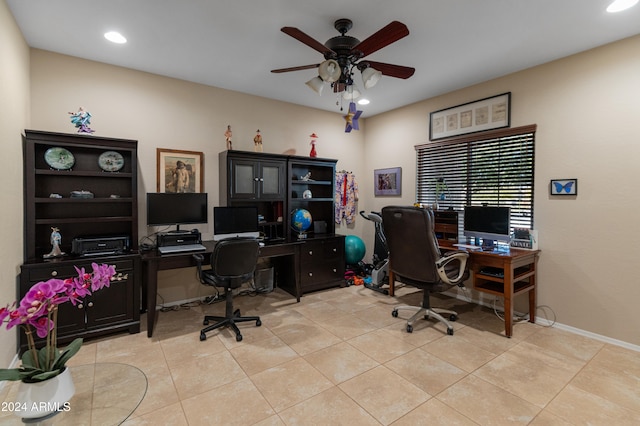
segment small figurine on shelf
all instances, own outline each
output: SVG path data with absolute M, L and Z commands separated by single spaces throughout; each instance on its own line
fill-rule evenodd
M 228 124 L 227 129 L 224 134 L 226 139 L 226 142 L 227 150 L 232 150 L 232 132 L 230 124 L 229 126 Z
M 263 152 L 263 146 L 262 137 L 260 133 L 260 131 L 258 128 L 256 136 L 254 138 L 254 148 L 255 152 Z
M 89 126 L 90 122 L 91 114 L 83 109 L 83 107 L 79 107 L 78 111 L 74 113 L 75 112 L 68 112 L 71 116 L 71 123 L 78 129 L 78 133 L 86 133 L 90 134 L 94 132 Z
M 311 146 L 311 150 L 309 156 L 313 158 L 317 157 L 317 153 L 315 148 L 315 144 L 318 137 L 315 133 L 313 133 L 310 135 L 311 139 L 311 143 L 310 141 Z
M 61 251 L 60 247 L 61 241 L 61 235 L 59 231 L 59 228 L 55 227 L 51 227 L 52 233 L 51 231 L 50 241 L 52 245 L 52 251 L 47 254 L 43 255 L 43 258 L 47 259 L 48 258 L 53 258 L 63 256 L 65 253 Z

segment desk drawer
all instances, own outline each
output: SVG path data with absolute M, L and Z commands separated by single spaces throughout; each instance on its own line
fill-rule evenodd
M 84 267 L 86 272 L 90 272 L 93 270 L 91 266 L 93 262 L 100 264 L 104 263 L 116 266 L 116 272 L 132 271 L 134 267 L 134 263 L 132 259 L 120 260 L 115 260 L 97 258 L 90 260 L 82 260 L 70 261 L 63 263 L 46 263 L 35 265 L 31 265 L 27 267 L 23 267 L 23 273 L 27 274 L 27 280 L 30 282 L 45 281 L 53 278 L 64 279 L 77 276 L 77 272 L 73 266 L 80 268 Z
M 305 263 L 316 262 L 320 260 L 328 260 L 343 261 L 344 257 L 344 239 L 340 237 L 341 238 L 334 238 L 318 240 L 314 241 L 310 240 L 305 243 L 301 250 L 301 257 L 300 262 Z
M 301 262 L 300 279 L 302 292 L 334 287 L 343 283 L 344 279 L 345 262 L 344 257 L 344 237 L 340 236 L 333 238 L 326 238 L 307 241 L 301 249 Z
M 303 287 L 321 282 L 332 281 L 340 281 L 344 279 L 344 267 L 334 262 L 321 262 L 321 263 L 301 265 L 301 283 Z

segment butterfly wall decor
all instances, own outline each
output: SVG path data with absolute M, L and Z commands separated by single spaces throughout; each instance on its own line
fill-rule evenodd
M 550 195 L 577 195 L 577 179 L 552 179 L 550 182 Z

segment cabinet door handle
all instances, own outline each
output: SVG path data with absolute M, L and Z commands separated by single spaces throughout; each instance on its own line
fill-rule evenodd
M 260 182 L 264 182 L 264 178 L 260 178 L 259 180 Z
M 82 303 L 81 303 L 77 305 L 78 310 L 79 309 L 83 309 L 84 307 Z
M 258 179 L 260 178 L 256 177 L 255 176 L 254 181 L 258 182 L 260 180 Z
M 337 269 L 335 268 L 333 268 L 333 272 L 336 273 L 337 271 Z
M 51 271 L 51 276 L 55 277 L 56 275 L 57 277 L 58 273 L 56 270 L 52 270 L 54 271 Z
M 88 305 L 88 307 L 93 307 L 94 306 L 93 302 L 89 302 Z
M 337 248 L 333 248 L 333 252 L 336 253 L 337 252 Z
M 313 251 L 311 250 L 309 250 L 309 255 L 313 255 Z
M 309 277 L 312 277 L 314 275 L 312 274 L 314 273 L 310 272 L 308 273 Z

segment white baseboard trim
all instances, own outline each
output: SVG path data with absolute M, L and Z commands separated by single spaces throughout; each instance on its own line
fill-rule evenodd
M 567 325 L 556 322 L 550 321 L 548 319 L 537 316 L 536 319 L 536 324 L 547 326 L 551 326 L 579 335 L 587 337 L 606 343 L 632 350 L 640 353 L 640 346 L 591 332 Z M 450 297 L 467 302 L 471 302 L 493 309 L 493 304 L 489 302 L 482 297 L 482 293 L 477 293 L 480 295 L 480 299 L 473 299 L 465 296 L 471 293 L 467 290 L 463 295 L 455 288 L 454 291 L 449 291 L 441 293 Z M 528 316 L 527 313 L 514 312 L 515 315 L 521 316 Z M 489 301 L 493 301 L 493 297 L 491 297 Z

